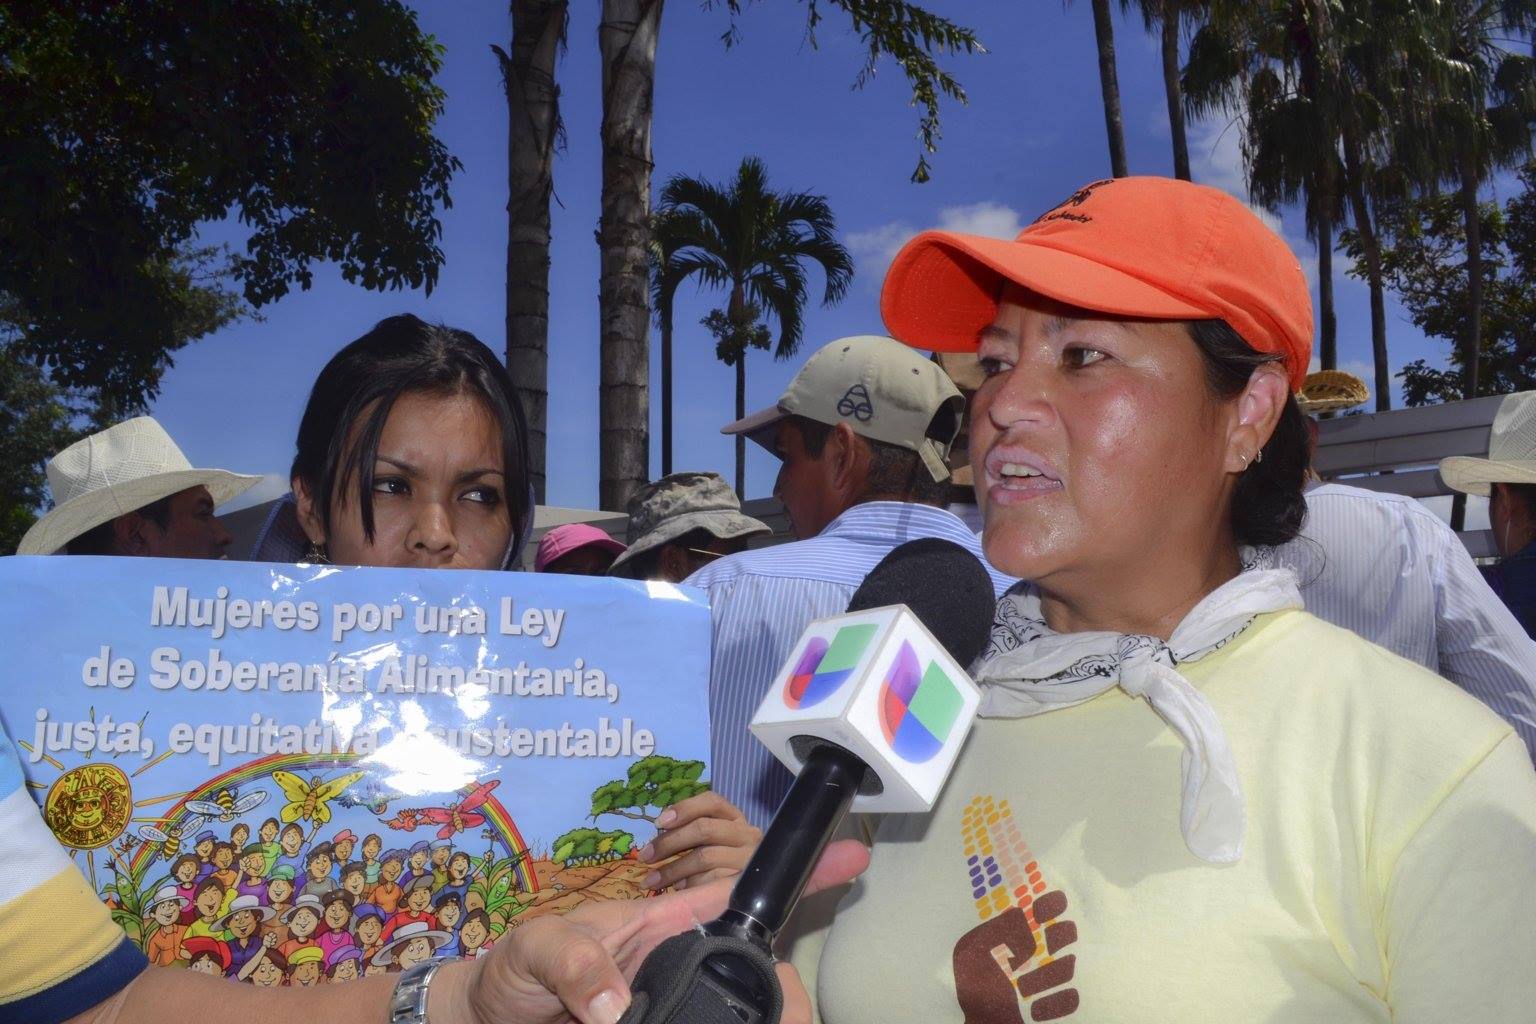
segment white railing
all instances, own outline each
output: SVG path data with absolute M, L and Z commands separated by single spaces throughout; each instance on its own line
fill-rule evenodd
M 1487 452 L 1490 427 L 1503 396 L 1493 396 L 1467 401 L 1321 420 L 1315 463 L 1321 476 L 1364 488 L 1422 498 L 1453 494 L 1438 474 L 1438 462 L 1448 456 L 1484 456 Z M 1474 557 L 1487 557 L 1496 554 L 1490 530 L 1464 532 L 1461 537 Z

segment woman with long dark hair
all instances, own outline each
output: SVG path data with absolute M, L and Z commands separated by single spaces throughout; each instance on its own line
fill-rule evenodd
M 527 472 L 527 427 L 512 382 L 497 355 L 468 332 L 401 315 L 384 320 L 333 356 L 316 380 L 300 424 L 291 474 L 292 499 L 276 507 L 257 544 L 257 559 L 400 567 L 498 569 L 513 564 L 532 526 L 533 507 Z

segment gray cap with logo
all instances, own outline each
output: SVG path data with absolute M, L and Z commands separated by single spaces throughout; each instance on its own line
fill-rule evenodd
M 627 505 L 629 520 L 627 535 L 628 547 L 615 561 L 609 571 L 611 575 L 627 576 L 629 563 L 639 554 L 667 543 L 697 529 L 703 529 L 718 538 L 728 539 L 772 532 L 767 524 L 743 514 L 738 495 L 719 474 L 708 472 L 684 472 L 668 475 L 646 485 L 634 493 Z
M 960 428 L 965 404 L 961 393 L 938 365 L 904 344 L 885 336 L 854 336 L 831 342 L 812 354 L 775 405 L 723 427 L 722 434 L 745 434 L 775 455 L 774 438 L 778 423 L 792 414 L 828 425 L 847 424 L 857 435 L 916 451 L 936 482 L 951 475 L 945 459 Z

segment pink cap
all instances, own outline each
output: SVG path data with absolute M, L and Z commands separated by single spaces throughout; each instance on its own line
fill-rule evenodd
M 596 545 L 615 554 L 621 553 L 626 549 L 624 545 L 599 528 L 586 523 L 574 523 L 555 527 L 547 532 L 540 541 L 535 558 L 535 572 L 542 572 L 552 562 L 577 549 L 591 545 Z

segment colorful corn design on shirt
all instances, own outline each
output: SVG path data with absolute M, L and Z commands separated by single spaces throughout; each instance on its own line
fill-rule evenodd
M 68 1019 L 113 996 L 135 978 L 147 964 L 144 954 L 127 938 L 43 820 L 23 778 L 16 751 L 7 735 L 0 729 L 0 863 L 6 866 L 0 874 L 0 1021 L 45 1024 Z
M 1505 722 L 1449 682 L 1302 611 L 1264 615 L 1226 649 L 1180 669 L 1210 701 L 1230 738 L 1248 807 L 1247 848 L 1237 864 L 1214 866 L 1191 854 L 1180 831 L 1182 744 L 1147 704 L 1116 689 L 1078 706 L 1027 718 L 979 720 L 935 811 L 923 816 L 884 815 L 877 826 L 871 868 L 841 901 L 829 929 L 798 939 L 791 952 L 826 1024 L 904 1020 L 974 1024 L 1281 1021 L 1331 1024 L 1527 1020 L 1536 992 L 1536 777 L 1524 746 Z

